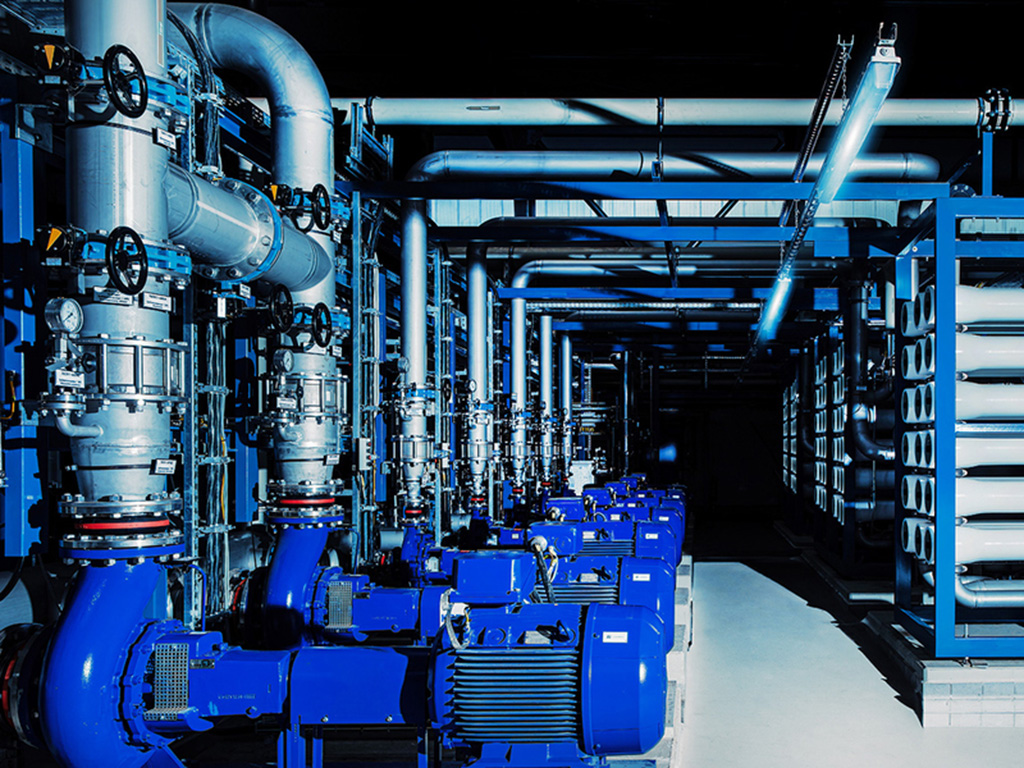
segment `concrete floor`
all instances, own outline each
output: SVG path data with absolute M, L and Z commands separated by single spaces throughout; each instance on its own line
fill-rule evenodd
M 694 635 L 687 663 L 687 685 L 682 744 L 682 765 L 697 768 L 971 768 L 1015 768 L 1024 764 L 1024 728 L 923 728 L 914 713 L 831 614 L 749 566 L 735 562 L 697 562 L 694 574 Z

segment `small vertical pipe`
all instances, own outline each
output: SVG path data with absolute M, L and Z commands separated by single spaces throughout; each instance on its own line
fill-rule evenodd
M 552 319 L 551 315 L 541 315 L 539 321 L 539 345 L 540 375 L 539 410 L 541 422 L 541 482 L 550 482 L 553 456 L 553 352 Z
M 562 423 L 562 451 L 563 473 L 568 476 L 572 459 L 572 383 L 573 379 L 572 356 L 572 337 L 567 333 L 562 333 L 560 340 L 560 407 Z
M 632 412 L 630 398 L 630 370 L 631 356 L 629 351 L 625 350 L 622 354 L 623 376 L 622 380 L 623 386 L 622 394 L 623 412 L 623 469 L 625 474 L 629 474 L 630 470 L 631 432 L 631 426 Z

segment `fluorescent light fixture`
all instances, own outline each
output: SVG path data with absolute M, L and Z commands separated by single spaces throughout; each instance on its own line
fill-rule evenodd
M 822 204 L 832 202 L 846 178 L 867 137 L 884 101 L 889 94 L 901 62 L 895 51 L 893 39 L 880 39 L 841 121 L 819 175 L 812 195 Z
M 795 230 L 793 239 L 789 242 L 769 298 L 762 312 L 750 355 L 756 355 L 763 346 L 774 339 L 786 311 L 793 288 L 796 256 L 820 204 L 831 203 L 848 175 L 854 161 L 861 150 L 884 101 L 890 91 L 901 62 L 895 51 L 895 26 L 890 39 L 883 39 L 880 34 L 874 53 L 843 116 L 814 187 Z

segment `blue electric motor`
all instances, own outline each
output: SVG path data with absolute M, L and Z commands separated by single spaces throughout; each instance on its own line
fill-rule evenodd
M 551 764 L 552 752 L 564 748 L 566 754 L 606 755 L 647 752 L 663 735 L 667 676 L 661 622 L 647 607 L 610 605 L 532 604 L 511 611 L 505 608 L 469 608 L 456 623 L 449 622 L 435 651 L 430 716 L 446 747 L 475 747 L 483 764 Z M 473 591 L 469 578 L 479 578 L 478 569 L 509 568 L 514 561 L 481 553 L 473 569 L 460 557 L 451 602 L 456 607 L 465 590 Z

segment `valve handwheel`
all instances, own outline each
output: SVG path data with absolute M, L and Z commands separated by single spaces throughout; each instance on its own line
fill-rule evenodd
M 284 285 L 278 284 L 273 289 L 270 302 L 270 320 L 272 328 L 281 333 L 286 333 L 291 330 L 294 323 L 294 307 L 292 297 L 289 290 Z
M 138 58 L 131 49 L 123 45 L 114 44 L 104 53 L 102 69 L 104 83 L 110 99 L 117 111 L 132 119 L 140 117 L 145 113 L 148 103 L 148 86 L 144 70 Z M 133 91 L 133 84 L 137 84 L 138 92 Z M 122 57 L 127 60 L 127 67 L 122 61 Z
M 322 184 L 316 184 L 313 188 L 311 194 L 311 199 L 312 217 L 315 224 L 320 230 L 327 230 L 331 222 L 331 201 L 327 188 Z
M 329 309 L 325 303 L 321 302 L 314 306 L 312 311 L 311 330 L 313 341 L 320 347 L 325 348 L 329 346 L 333 335 L 333 330 L 331 314 Z
M 147 282 L 149 266 L 146 248 L 139 234 L 129 227 L 122 226 L 112 230 L 108 236 L 105 257 L 106 266 L 111 283 L 121 292 L 130 295 L 135 295 L 142 291 Z M 128 249 L 129 242 L 134 248 L 134 252 Z

